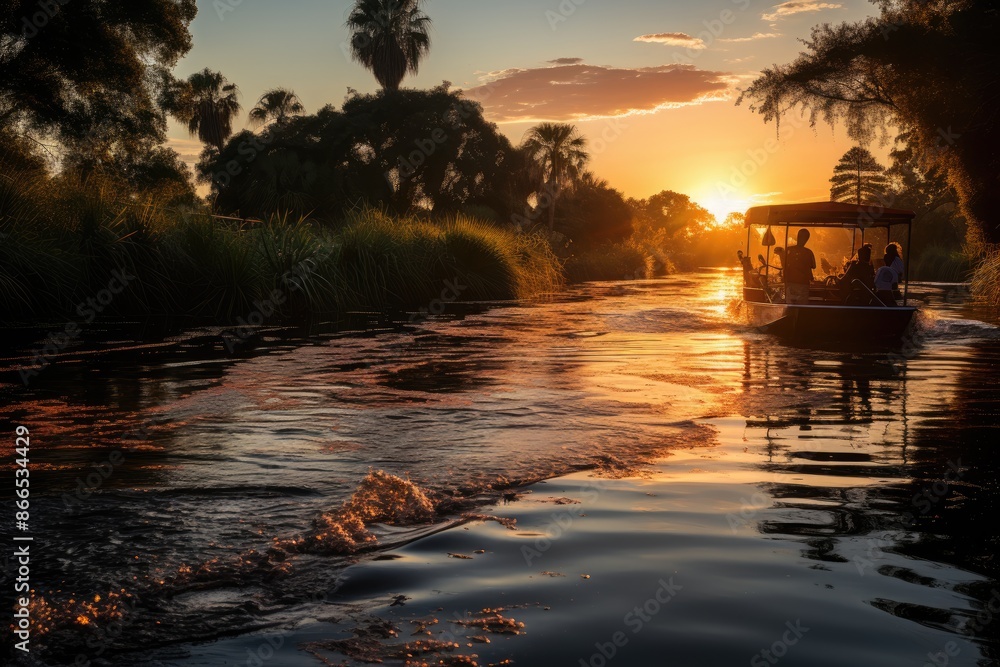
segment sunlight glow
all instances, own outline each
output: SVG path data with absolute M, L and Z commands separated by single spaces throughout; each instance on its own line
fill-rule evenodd
M 725 226 L 728 216 L 732 213 L 738 213 L 743 214 L 752 204 L 751 198 L 740 193 L 736 194 L 732 197 L 714 192 L 710 189 L 703 189 L 701 197 L 694 195 L 693 199 L 715 217 L 717 226 Z

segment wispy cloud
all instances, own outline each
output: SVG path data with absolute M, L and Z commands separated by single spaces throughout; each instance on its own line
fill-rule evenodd
M 166 146 L 176 151 L 182 161 L 193 167 L 199 161 L 201 153 L 204 149 L 204 144 L 195 139 L 178 138 L 168 137 L 166 142 Z
M 795 0 L 791 0 L 774 6 L 771 13 L 761 15 L 763 20 L 771 22 L 797 14 L 811 12 L 816 12 L 828 9 L 839 9 L 843 8 L 843 4 Z
M 566 65 L 579 64 L 585 61 L 583 58 L 569 57 L 564 57 L 546 61 L 550 64 L 559 65 Z
M 778 33 L 764 33 L 758 32 L 750 36 L 737 38 L 719 39 L 720 42 L 735 43 L 749 42 L 764 39 L 776 38 L 782 36 Z
M 501 123 L 517 122 L 566 121 L 617 117 L 727 99 L 736 80 L 730 73 L 702 70 L 690 65 L 667 65 L 638 68 L 620 68 L 577 63 L 559 66 L 504 70 L 490 74 L 488 82 L 466 91 L 467 96 L 482 103 L 490 120 Z
M 672 46 L 694 49 L 702 49 L 706 48 L 706 44 L 702 39 L 680 32 L 674 32 L 672 33 L 660 33 L 641 35 L 633 40 L 637 42 L 657 43 Z

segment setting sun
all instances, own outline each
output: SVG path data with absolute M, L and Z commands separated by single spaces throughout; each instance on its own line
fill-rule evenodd
M 401 665 L 640 667 L 655 665 L 876 667 L 998 665 L 1000 566 L 989 511 L 1000 504 L 1000 462 L 991 454 L 1000 413 L 1000 123 L 996 123 L 997 0 L 742 0 L 649 2 L 406 0 L 9 0 L 0 11 L 0 464 L 7 474 L 3 576 L 14 587 L 3 664 L 126 667 Z
M 730 198 L 706 189 L 701 196 L 697 193 L 691 198 L 714 216 L 717 226 L 726 226 L 726 221 L 730 214 L 736 213 L 743 214 L 753 203 L 749 197 L 744 197 L 741 192 Z

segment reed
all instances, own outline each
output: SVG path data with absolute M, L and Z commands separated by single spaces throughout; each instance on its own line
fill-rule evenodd
M 565 271 L 569 282 L 628 280 L 651 277 L 653 270 L 653 258 L 637 246 L 627 242 L 625 243 L 601 246 L 570 257 L 565 263 Z
M 1000 308 L 1000 250 L 992 249 L 983 253 L 976 266 L 971 278 L 971 290 L 974 297 L 977 301 L 995 308 Z
M 84 182 L 61 178 L 0 178 L 0 319 L 5 323 L 51 321 L 73 316 L 76 305 L 104 289 L 118 274 L 132 277 L 100 314 L 111 318 L 153 315 L 229 323 L 260 308 L 261 301 L 274 300 L 276 318 L 289 320 L 355 309 L 422 309 L 437 299 L 470 301 L 519 299 L 557 290 L 564 283 L 560 264 L 543 238 L 521 234 L 461 214 L 439 219 L 394 216 L 374 209 L 357 210 L 335 228 L 281 215 L 255 223 L 215 219 L 204 210 L 171 210 L 153 194 L 123 198 L 115 184 L 95 179 Z

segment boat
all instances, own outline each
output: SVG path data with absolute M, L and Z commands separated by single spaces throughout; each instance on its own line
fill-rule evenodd
M 853 281 L 851 299 L 846 303 L 837 278 L 831 274 L 810 284 L 808 304 L 786 304 L 779 251 L 772 254 L 772 246 L 778 245 L 774 230 L 781 236 L 782 228 L 787 249 L 790 231 L 804 228 L 842 230 L 832 233 L 845 241 L 850 234 L 851 258 L 865 242 L 903 242 L 906 265 L 904 277 L 909 275 L 909 252 L 914 212 L 875 205 L 858 205 L 835 202 L 817 202 L 798 204 L 750 207 L 745 216 L 747 242 L 744 263 L 743 305 L 749 324 L 761 331 L 797 341 L 840 341 L 857 342 L 861 331 L 865 341 L 892 342 L 902 340 L 918 309 L 909 303 L 907 281 L 900 281 L 902 305 L 886 305 L 862 281 Z M 753 266 L 754 240 L 759 248 L 759 266 Z M 818 235 L 811 232 L 810 248 Z

